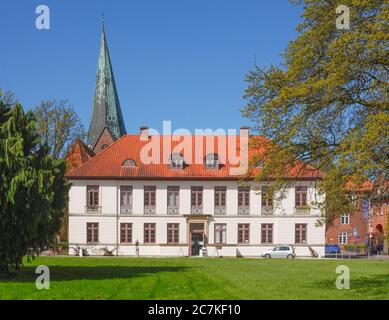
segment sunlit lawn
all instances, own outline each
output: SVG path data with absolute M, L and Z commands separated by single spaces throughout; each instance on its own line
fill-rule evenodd
M 389 299 L 389 261 L 345 260 L 280 260 L 209 258 L 111 258 L 41 257 L 31 263 L 26 263 L 23 269 L 13 278 L 0 278 L 0 299 Z M 47 265 L 50 269 L 50 290 L 37 290 L 35 284 L 35 269 L 37 265 Z M 336 290 L 335 282 L 337 275 L 335 269 L 340 264 L 347 265 L 350 269 L 350 290 Z

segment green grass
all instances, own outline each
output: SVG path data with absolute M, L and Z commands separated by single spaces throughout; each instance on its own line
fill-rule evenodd
M 41 257 L 30 263 L 25 263 L 24 268 L 13 278 L 0 278 L 0 299 L 389 299 L 389 261 L 345 260 L 268 260 L 250 259 L 156 258 L 107 258 Z M 37 290 L 35 286 L 35 267 L 42 264 L 50 266 L 50 290 Z M 342 264 L 350 267 L 350 290 L 339 290 L 335 288 L 336 267 Z

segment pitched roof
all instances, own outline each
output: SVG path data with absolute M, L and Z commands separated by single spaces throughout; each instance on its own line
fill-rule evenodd
M 91 159 L 79 167 L 67 173 L 67 177 L 71 179 L 146 179 L 223 180 L 237 180 L 242 177 L 233 174 L 231 170 L 238 167 L 239 163 L 236 158 L 239 154 L 240 136 L 234 136 L 160 136 L 159 144 L 154 137 L 142 142 L 139 135 L 125 135 Z M 308 179 L 316 179 L 322 176 L 321 172 L 311 167 L 306 168 L 300 173 L 301 167 L 295 167 L 289 172 L 288 177 L 296 177 Z M 167 160 L 174 152 L 179 152 L 183 155 L 185 164 L 183 169 L 171 169 Z M 206 154 L 215 152 L 219 155 L 220 163 L 218 169 L 209 169 L 205 167 L 203 161 Z M 154 157 L 154 163 L 144 164 L 141 160 L 141 154 Z M 136 166 L 123 166 L 123 162 L 130 159 L 135 161 Z M 152 144 L 154 140 L 154 146 L 159 145 L 152 152 L 147 150 Z M 250 160 L 256 152 L 250 148 L 248 154 Z M 252 177 L 258 173 L 259 168 L 255 168 L 250 173 Z M 164 147 L 170 143 L 171 147 L 167 152 L 163 152 Z M 250 140 L 255 139 L 265 139 L 260 137 L 250 137 Z
M 79 139 L 76 139 L 72 144 L 69 149 L 65 157 L 67 165 L 67 172 L 68 172 L 80 166 L 85 163 L 93 157 L 95 156 L 95 153 L 86 146 L 84 142 Z
M 92 118 L 88 132 L 88 145 L 93 148 L 101 133 L 106 126 L 115 140 L 124 135 L 126 131 L 121 110 L 118 96 L 113 72 L 104 28 L 101 37 L 101 44 L 99 56 L 94 96 Z

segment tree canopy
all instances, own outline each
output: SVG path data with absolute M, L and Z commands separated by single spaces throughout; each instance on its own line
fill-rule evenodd
M 85 136 L 84 128 L 79 117 L 72 106 L 65 99 L 58 102 L 55 100 L 48 100 L 46 101 L 42 101 L 41 104 L 34 109 L 35 116 L 37 121 L 36 126 L 37 133 L 41 135 L 43 142 L 47 143 L 50 149 L 50 153 L 57 159 L 62 158 L 68 150 L 71 143 L 77 139 L 84 140 Z
M 271 139 L 260 179 L 270 176 L 281 184 L 285 183 L 282 178 L 285 167 L 296 161 L 315 166 L 325 172 L 325 177 L 319 184 L 320 191 L 326 194 L 326 200 L 322 207 L 328 223 L 334 216 L 342 213 L 350 208 L 350 189 L 360 190 L 368 179 L 373 183 L 373 188 L 368 188 L 373 200 L 388 194 L 388 185 L 385 181 L 389 174 L 389 112 L 388 75 L 389 63 L 388 46 L 389 34 L 388 29 L 389 9 L 384 0 L 343 0 L 342 4 L 348 6 L 350 13 L 350 29 L 337 29 L 336 24 L 338 0 L 299 0 L 292 3 L 304 6 L 301 24 L 296 28 L 299 33 L 296 39 L 289 44 L 283 55 L 283 62 L 281 66 L 256 66 L 247 76 L 248 87 L 245 94 L 247 105 L 242 111 L 244 115 L 250 118 L 261 135 Z
M 50 154 L 47 144 L 41 142 L 41 138 L 35 129 L 36 120 L 32 111 L 24 113 L 22 106 L 18 104 L 12 106 L 6 105 L 0 98 L 0 247 L 0 272 L 19 268 L 25 255 L 33 256 L 52 245 L 56 234 L 60 227 L 60 220 L 66 206 L 69 187 L 64 177 L 66 164 L 64 160 L 57 160 Z

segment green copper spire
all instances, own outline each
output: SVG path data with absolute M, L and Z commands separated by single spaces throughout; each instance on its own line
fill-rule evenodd
M 124 123 L 117 92 L 113 73 L 104 28 L 104 20 L 101 38 L 101 45 L 98 62 L 93 108 L 92 120 L 89 127 L 88 134 L 88 145 L 93 148 L 105 127 L 108 129 L 114 140 L 126 134 Z

